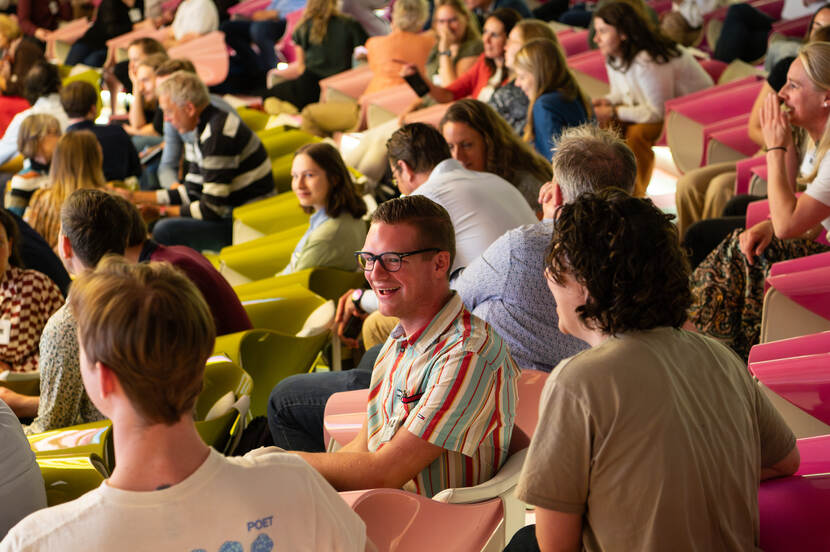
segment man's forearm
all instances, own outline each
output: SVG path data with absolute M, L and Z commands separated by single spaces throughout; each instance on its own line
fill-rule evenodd
M 314 467 L 337 491 L 343 491 L 376 488 L 398 488 L 406 482 L 400 483 L 388 480 L 384 477 L 389 472 L 378 465 L 376 453 L 366 452 L 309 453 L 305 452 L 294 452 Z

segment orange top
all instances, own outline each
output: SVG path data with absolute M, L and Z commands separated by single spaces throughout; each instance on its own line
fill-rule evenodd
M 392 86 L 405 84 L 404 80 L 399 76 L 402 65 L 400 61 L 416 65 L 422 75 L 425 71 L 424 67 L 429 53 L 435 42 L 435 38 L 432 32 L 414 33 L 394 29 L 389 35 L 369 38 L 365 45 L 368 51 L 368 62 L 373 74 L 372 78 L 364 94 L 375 92 Z

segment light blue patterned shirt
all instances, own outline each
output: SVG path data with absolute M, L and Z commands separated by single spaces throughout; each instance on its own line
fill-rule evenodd
M 552 221 L 544 220 L 536 224 L 522 226 L 507 232 L 489 246 L 482 255 L 474 260 L 455 281 L 453 286 L 472 313 L 492 325 L 508 344 L 513 358 L 521 369 L 534 369 L 550 372 L 560 361 L 588 347 L 586 343 L 559 331 L 555 300 L 547 286 L 544 274 L 544 258 L 551 239 Z

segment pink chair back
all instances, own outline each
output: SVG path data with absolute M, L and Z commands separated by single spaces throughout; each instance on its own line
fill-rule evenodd
M 288 63 L 295 61 L 296 57 L 294 50 L 294 44 L 291 36 L 304 11 L 303 8 L 290 13 L 285 16 L 286 24 L 286 29 L 281 40 L 277 45 L 277 49 L 284 61 Z
M 568 57 L 588 51 L 589 49 L 588 36 L 589 32 L 586 28 L 585 30 L 563 32 L 557 34 L 557 38 L 564 51 L 566 57 Z
M 368 389 L 362 389 L 353 391 L 335 393 L 327 401 L 324 413 L 323 433 L 326 446 L 333 438 L 341 447 L 352 440 L 358 433 L 363 422 L 366 417 L 368 396 Z
M 227 13 L 231 16 L 239 16 L 248 17 L 252 16 L 254 12 L 267 9 L 272 0 L 246 0 L 232 6 L 227 9 Z
M 830 473 L 830 435 L 823 435 L 821 436 L 797 439 L 797 445 L 801 459 L 799 469 L 795 475 L 809 475 Z
M 747 194 L 749 190 L 749 186 L 753 171 L 757 167 L 762 167 L 766 168 L 766 161 L 765 156 L 759 156 L 755 157 L 751 157 L 737 162 L 736 167 L 736 176 L 735 195 L 740 195 Z
M 170 49 L 167 54 L 172 58 L 186 58 L 192 61 L 199 76 L 207 86 L 212 86 L 223 82 L 227 76 L 229 68 L 229 55 L 224 39 L 224 34 L 220 31 L 215 31 Z
M 702 90 L 691 94 L 670 100 L 665 103 L 666 113 L 670 111 L 676 111 L 683 115 L 704 125 L 715 123 L 737 116 L 749 113 L 752 105 L 762 86 L 763 82 L 760 78 L 754 77 L 747 78 Z
M 819 268 L 830 267 L 830 252 L 827 252 L 785 261 L 774 263 L 770 269 L 769 276 L 775 276 Z
M 768 284 L 804 308 L 830 320 L 830 266 L 771 276 L 766 279 Z
M 768 218 L 770 214 L 769 201 L 767 200 L 759 200 L 750 203 L 747 208 L 746 219 L 746 227 L 748 228 Z M 816 238 L 817 241 L 826 245 L 830 245 L 827 239 L 826 233 L 823 229 Z M 766 177 L 766 173 L 761 173 L 761 168 L 753 169 Z M 800 197 L 802 193 L 796 193 L 796 197 Z
M 608 83 L 608 77 L 605 65 L 605 58 L 599 50 L 590 50 L 567 58 L 567 63 L 571 70 L 580 72 L 603 82 Z
M 518 392 L 519 400 L 517 406 L 513 432 L 511 437 L 510 450 L 511 454 L 528 446 L 538 423 L 539 405 L 541 394 L 549 374 L 540 370 L 522 370 L 518 383 Z
M 658 15 L 670 11 L 672 8 L 672 0 L 649 0 L 648 4 Z
M 802 38 L 806 33 L 813 15 L 807 15 L 796 19 L 775 22 L 772 26 L 772 33 L 776 33 L 795 38 Z
M 161 4 L 162 13 L 175 12 L 176 10 L 183 0 L 167 0 Z
M 827 529 L 827 513 L 830 509 L 830 474 L 808 477 L 791 477 L 763 481 L 759 489 L 760 547 L 767 552 L 790 552 L 794 550 L 813 551 L 830 549 L 830 533 Z
M 724 62 L 713 59 L 707 59 L 703 60 L 698 60 L 703 69 L 707 72 L 714 82 L 717 83 L 720 77 L 728 65 Z
M 830 344 L 824 352 L 813 354 L 800 354 L 799 356 L 763 361 L 749 362 L 749 369 L 766 387 L 824 424 L 830 423 Z M 830 337 L 829 333 L 820 334 Z

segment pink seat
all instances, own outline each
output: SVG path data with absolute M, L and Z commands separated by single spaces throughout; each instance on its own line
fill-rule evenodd
M 658 15 L 670 11 L 672 8 L 672 4 L 671 0 L 649 0 L 648 4 Z
M 707 73 L 712 79 L 716 84 L 723 73 L 728 65 L 724 62 L 713 59 L 705 59 L 701 60 L 698 60 L 700 64 Z
M 771 32 L 776 33 L 795 38 L 802 38 L 806 33 L 813 16 L 814 15 L 808 15 L 796 19 L 784 21 L 780 21 L 773 23 Z
M 736 167 L 736 176 L 735 195 L 741 195 L 749 193 L 750 181 L 753 173 L 753 169 L 760 167 L 766 168 L 766 160 L 765 156 L 758 156 L 745 159 L 737 162 Z
M 343 446 L 352 440 L 358 433 L 366 415 L 368 395 L 368 389 L 334 393 L 327 402 L 324 413 L 324 424 L 323 429 L 324 441 L 328 447 L 333 439 L 339 446 Z
M 734 119 L 745 119 L 747 122 L 713 130 L 709 127 L 704 129 L 705 157 L 704 165 L 732 161 L 737 161 L 754 155 L 758 150 L 758 144 L 751 139 L 748 132 L 748 115 L 740 116 Z
M 436 104 L 423 109 L 418 110 L 407 115 L 406 118 L 407 123 L 416 123 L 416 122 L 428 124 L 437 128 L 444 115 L 451 105 L 451 103 L 446 103 L 442 104 Z
M 229 57 L 223 34 L 221 31 L 214 31 L 170 49 L 167 54 L 172 58 L 186 58 L 192 61 L 199 76 L 207 86 L 212 86 L 223 82 L 227 76 L 229 68 Z
M 763 481 L 759 489 L 760 547 L 767 552 L 789 552 L 794 550 L 813 551 L 830 549 L 830 533 L 827 529 L 827 513 L 830 509 L 830 473 L 808 477 L 798 476 Z
M 566 32 L 557 34 L 557 38 L 564 51 L 566 57 L 568 57 L 585 52 L 589 50 L 588 37 L 589 32 L 586 28 L 585 30 Z
M 163 13 L 170 13 L 175 12 L 183 0 L 167 0 L 162 3 L 161 7 Z
M 798 439 L 797 444 L 801 460 L 799 468 L 795 475 L 801 475 L 824 474 L 830 472 L 830 435 L 824 435 L 808 438 Z
M 332 92 L 356 100 L 363 94 L 372 78 L 373 74 L 367 63 L 360 66 L 337 74 L 323 79 L 319 82 L 321 93 L 321 101 L 330 101 L 335 98 L 329 97 Z
M 296 56 L 294 50 L 294 44 L 292 38 L 293 31 L 302 16 L 304 9 L 300 9 L 285 15 L 286 24 L 286 28 L 282 38 L 278 43 L 276 47 L 279 54 L 285 62 L 290 63 L 296 60 Z
M 272 0 L 245 0 L 228 8 L 227 12 L 230 16 L 245 17 L 250 18 L 256 11 L 265 10 L 270 4 Z
M 129 44 L 135 39 L 148 37 L 161 41 L 169 35 L 169 28 L 163 27 L 158 29 L 140 28 L 111 39 L 106 42 L 108 49 L 126 49 Z
M 827 252 L 779 262 L 772 265 L 769 275 L 770 277 L 819 268 L 830 267 L 830 252 Z
M 426 550 L 481 551 L 488 543 L 492 535 L 499 529 L 503 516 L 502 500 L 494 499 L 479 503 L 461 505 L 440 503 L 419 495 L 395 489 L 374 489 L 367 491 L 346 492 L 340 494 L 367 524 L 367 536 L 380 551 L 419 552 Z
M 50 59 L 56 57 L 55 48 L 57 42 L 68 44 L 72 44 L 80 38 L 91 26 L 93 23 L 85 18 L 79 18 L 53 31 L 49 32 L 46 38 L 46 57 Z
M 825 318 L 830 320 L 830 265 L 815 268 L 770 276 L 766 279 L 769 285 L 785 295 L 801 306 Z
M 608 83 L 607 71 L 605 65 L 605 58 L 599 50 L 589 50 L 576 55 L 569 56 L 567 59 L 567 64 L 572 71 L 582 73 L 603 82 Z
M 750 362 L 749 370 L 769 389 L 818 420 L 826 424 L 830 422 L 830 372 L 830 345 L 825 352 L 813 354 L 802 354 L 798 356 L 762 362 Z

